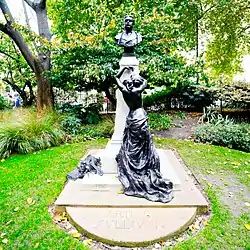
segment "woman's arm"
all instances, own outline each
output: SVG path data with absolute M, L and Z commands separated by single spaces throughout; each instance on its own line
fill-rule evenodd
M 125 70 L 129 70 L 129 68 L 127 67 L 123 67 L 125 68 L 120 69 L 116 76 L 116 80 L 119 88 L 121 91 L 124 90 L 126 90 L 126 88 L 122 82 L 121 82 L 120 78 L 124 72 Z

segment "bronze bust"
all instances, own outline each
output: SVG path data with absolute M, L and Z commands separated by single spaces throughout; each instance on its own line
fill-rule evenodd
M 114 37 L 118 45 L 122 47 L 124 47 L 124 56 L 133 56 L 134 48 L 134 47 L 142 41 L 142 36 L 138 33 L 134 31 L 133 30 L 133 26 L 135 25 L 135 21 L 133 16 L 130 15 L 126 15 L 124 19 L 124 32 L 120 33 Z

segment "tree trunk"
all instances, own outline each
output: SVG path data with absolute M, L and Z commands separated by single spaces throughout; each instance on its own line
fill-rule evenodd
M 37 73 L 36 76 L 38 81 L 37 90 L 37 109 L 39 113 L 49 109 L 52 110 L 54 105 L 54 101 L 53 94 L 52 86 L 49 81 L 44 75 L 43 72 L 41 73 Z
M 7 4 L 5 0 L 0 0 L 0 8 L 5 16 L 6 20 L 6 24 L 0 23 L 0 30 L 11 37 L 21 52 L 28 64 L 36 75 L 38 83 L 37 90 L 37 109 L 39 113 L 43 112 L 45 110 L 49 109 L 53 109 L 54 101 L 52 87 L 46 75 L 50 68 L 50 52 L 43 52 L 43 44 L 40 45 L 38 55 L 38 59 L 36 59 L 36 55 L 33 54 L 28 45 L 24 40 L 20 32 L 13 27 L 14 20 L 10 12 Z M 46 4 L 46 0 L 35 1 L 25 0 L 26 3 L 36 12 L 39 34 L 43 38 L 49 41 L 51 40 L 51 35 L 48 24 Z

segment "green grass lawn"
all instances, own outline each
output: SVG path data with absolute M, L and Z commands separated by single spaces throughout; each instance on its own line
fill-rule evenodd
M 38 153 L 27 155 L 15 155 L 0 163 L 0 246 L 4 249 L 33 249 L 38 246 L 38 249 L 89 249 L 76 239 L 73 238 L 55 225 L 48 211 L 48 207 L 58 196 L 63 188 L 66 174 L 76 167 L 80 159 L 86 152 L 89 147 L 95 147 L 100 148 L 106 145 L 107 140 L 100 140 L 88 142 L 61 146 L 42 151 Z M 209 197 L 212 204 L 212 211 L 213 215 L 206 228 L 202 230 L 195 236 L 184 242 L 179 243 L 174 249 L 250 249 L 249 236 L 250 232 L 246 229 L 245 225 L 250 223 L 250 215 L 244 210 L 240 211 L 238 216 L 233 215 L 229 207 L 221 201 L 220 195 L 223 195 L 222 191 L 219 186 L 209 183 L 204 179 L 200 179 L 201 183 Z M 156 139 L 155 141 L 158 147 L 173 148 L 177 150 L 185 162 L 197 176 L 211 176 L 223 171 L 225 177 L 236 179 L 242 185 L 242 189 L 249 191 L 250 175 L 250 154 L 225 148 L 207 145 L 198 144 L 188 141 L 179 141 L 172 139 Z M 27 201 L 28 198 L 32 198 L 33 203 L 29 205 Z

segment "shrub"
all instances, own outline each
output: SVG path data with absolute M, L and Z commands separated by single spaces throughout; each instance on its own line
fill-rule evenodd
M 170 128 L 171 124 L 171 119 L 166 115 L 164 115 L 156 113 L 149 113 L 149 124 L 150 128 L 154 129 L 155 130 L 166 130 Z
M 195 132 L 195 141 L 199 142 L 203 142 L 205 143 L 207 142 L 215 145 L 219 145 L 248 152 L 250 152 L 250 125 L 245 123 L 239 124 L 227 123 L 229 124 L 223 123 L 218 123 L 216 124 L 204 124 L 198 127 Z
M 214 99 L 212 93 L 208 89 L 210 88 L 205 88 L 200 85 L 189 85 L 185 86 L 173 87 L 166 90 L 159 91 L 152 94 L 144 97 L 143 102 L 145 109 L 157 110 L 158 111 L 174 108 L 186 109 L 190 109 L 198 111 L 202 111 L 203 108 L 212 104 Z
M 69 117 L 62 118 L 61 122 L 61 126 L 62 125 L 64 130 L 68 133 L 74 136 L 78 134 L 80 132 L 81 124 L 81 120 L 78 118 L 74 116 L 67 116 Z
M 0 110 L 3 110 L 9 107 L 9 106 L 8 102 L 4 99 L 4 97 L 0 95 Z
M 143 105 L 145 109 L 150 109 L 159 111 L 161 110 L 170 109 L 171 107 L 171 101 L 172 89 L 166 89 L 168 90 L 164 90 L 158 91 L 150 95 L 145 96 L 143 99 Z
M 80 119 L 82 124 L 97 124 L 101 119 L 100 115 L 99 113 L 102 107 L 99 103 L 91 103 L 86 106 L 84 106 L 81 104 L 72 104 L 69 102 L 65 103 L 60 105 L 58 105 L 57 110 L 62 113 L 69 115 L 78 119 Z
M 59 145 L 64 142 L 65 138 L 65 132 L 60 128 L 59 123 L 60 118 L 57 114 L 53 113 L 47 114 L 42 117 L 37 117 L 36 113 L 31 111 L 19 111 L 15 112 L 12 112 L 12 115 L 7 121 L 3 119 L 3 120 L 0 124 L 0 157 L 6 158 L 12 153 L 22 153 L 24 154 L 47 148 L 54 146 Z
M 84 126 L 81 132 L 81 134 L 85 139 L 102 138 L 100 137 L 110 138 L 112 135 L 114 131 L 114 122 L 111 120 L 106 119 L 95 125 L 90 125 Z

